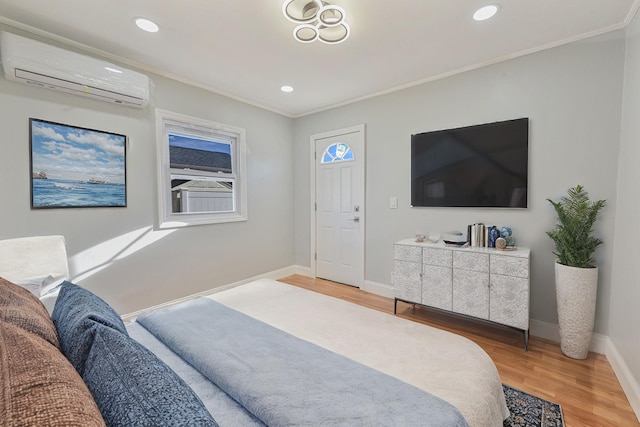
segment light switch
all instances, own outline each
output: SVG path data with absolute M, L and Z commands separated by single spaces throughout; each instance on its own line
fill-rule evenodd
M 393 209 L 397 209 L 398 205 L 398 201 L 397 196 L 391 196 L 389 200 L 390 208 Z

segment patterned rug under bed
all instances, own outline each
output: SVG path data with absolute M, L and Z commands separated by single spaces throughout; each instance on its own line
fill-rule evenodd
M 504 421 L 504 427 L 564 427 L 562 410 L 560 405 L 540 398 L 505 385 L 503 387 L 508 407 L 511 413 L 510 417 Z

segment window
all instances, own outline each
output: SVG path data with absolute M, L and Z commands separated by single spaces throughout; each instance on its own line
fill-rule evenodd
M 336 162 L 349 161 L 354 160 L 353 151 L 347 144 L 343 143 L 335 143 L 328 147 L 323 154 L 321 161 L 322 164 Z
M 242 129 L 176 113 L 156 109 L 157 141 L 158 146 L 159 214 L 160 228 L 176 227 L 190 225 L 240 221 L 247 220 L 246 185 L 246 152 L 245 131 Z

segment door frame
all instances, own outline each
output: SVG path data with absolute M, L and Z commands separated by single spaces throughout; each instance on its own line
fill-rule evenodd
M 366 245 L 366 190 L 366 128 L 364 124 L 354 126 L 310 135 L 310 151 L 309 155 L 310 161 L 310 260 L 310 268 L 312 276 L 317 278 L 317 246 L 316 225 L 317 219 L 316 202 L 316 159 L 315 154 L 316 140 L 341 135 L 347 133 L 358 133 L 362 152 L 357 154 L 362 158 L 360 170 L 360 176 L 362 200 L 363 209 L 360 216 L 360 222 L 362 229 L 361 235 L 362 253 L 362 273 L 361 271 L 362 282 L 358 287 L 362 289 L 364 286 L 365 277 Z

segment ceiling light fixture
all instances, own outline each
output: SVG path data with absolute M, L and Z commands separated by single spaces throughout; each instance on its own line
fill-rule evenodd
M 153 22 L 147 19 L 143 18 L 136 18 L 135 21 L 136 25 L 141 29 L 145 31 L 154 33 L 159 31 L 159 26 Z
M 350 28 L 345 19 L 346 15 L 345 10 L 341 7 L 333 5 L 321 0 L 285 0 L 283 4 L 283 14 L 291 22 L 298 24 L 293 31 L 294 38 L 300 42 L 305 43 L 310 43 L 317 40 L 329 44 L 337 44 L 346 40 L 350 34 Z
M 473 19 L 477 21 L 483 21 L 491 18 L 498 12 L 500 8 L 500 4 L 492 4 L 483 7 L 477 10 L 473 15 Z
M 293 92 L 294 88 L 290 86 L 286 85 L 281 87 L 281 91 L 287 93 Z

